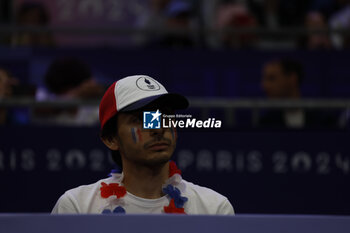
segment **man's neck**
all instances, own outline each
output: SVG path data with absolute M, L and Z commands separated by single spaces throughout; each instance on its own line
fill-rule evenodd
M 127 163 L 123 164 L 123 170 L 124 178 L 123 183 L 127 191 L 138 197 L 150 199 L 154 199 L 159 198 L 164 195 L 162 192 L 162 186 L 168 178 L 169 170 L 169 162 L 165 164 L 158 167 L 152 167 L 152 168 L 140 165 L 136 166 L 133 164 L 128 165 Z

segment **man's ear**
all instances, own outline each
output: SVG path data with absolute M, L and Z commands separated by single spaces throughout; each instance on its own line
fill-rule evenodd
M 106 146 L 111 150 L 119 150 L 119 143 L 116 137 L 110 138 L 111 137 L 106 138 L 102 138 L 101 136 L 101 139 Z

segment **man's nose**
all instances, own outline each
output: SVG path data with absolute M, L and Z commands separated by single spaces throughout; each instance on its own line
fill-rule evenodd
M 150 131 L 150 135 L 154 137 L 156 136 L 160 136 L 162 137 L 164 135 L 165 129 L 161 127 L 160 129 L 153 129 Z

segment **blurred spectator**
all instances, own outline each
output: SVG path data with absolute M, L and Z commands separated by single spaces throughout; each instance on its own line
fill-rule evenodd
M 50 20 L 47 11 L 42 3 L 26 2 L 19 6 L 17 11 L 16 18 L 16 26 L 33 27 L 40 26 L 45 27 L 43 26 L 48 26 Z M 12 39 L 12 45 L 33 46 L 51 46 L 54 44 L 53 39 L 51 34 L 46 32 L 20 32 L 22 33 L 15 34 Z
M 329 49 L 332 47 L 331 44 L 328 34 L 320 33 L 314 33 L 310 32 L 310 34 L 303 37 L 299 42 L 301 44 L 299 44 L 301 48 L 312 49 Z M 325 30 L 328 28 L 327 23 L 325 18 L 321 12 L 309 12 L 306 16 L 305 23 L 305 27 L 310 30 L 320 30 L 324 29 Z
M 275 28 L 279 26 L 279 22 L 278 18 L 279 14 L 278 9 L 279 5 L 279 1 L 277 0 L 247 0 L 247 6 L 255 17 L 259 25 L 269 28 Z
M 151 7 L 150 11 L 146 11 L 138 24 L 142 27 L 147 28 L 161 28 L 165 27 L 165 22 L 166 20 L 164 12 L 170 0 L 151 0 L 150 8 Z M 141 44 L 145 44 L 147 43 L 154 38 L 160 37 L 161 33 L 157 32 L 151 36 L 147 35 L 139 36 L 139 43 Z
M 0 68 L 0 99 L 6 98 L 12 95 L 12 86 L 14 82 L 11 77 L 8 71 L 2 68 Z
M 74 99 L 93 99 L 100 98 L 104 92 L 104 88 L 96 82 L 93 78 L 89 67 L 78 59 L 72 58 L 62 58 L 54 61 L 50 66 L 45 76 L 45 80 L 48 91 L 42 88 L 37 93 L 37 100 L 48 100 L 63 99 L 67 100 Z M 36 121 L 43 123 L 54 123 L 66 125 L 92 125 L 98 122 L 98 107 L 83 106 L 78 108 L 50 108 L 38 109 L 36 112 Z
M 349 1 L 345 0 L 343 0 L 344 4 L 345 4 L 344 8 L 343 8 L 332 15 L 330 17 L 329 24 L 331 29 L 337 29 L 350 30 L 350 5 Z M 349 47 L 350 45 L 350 37 L 348 34 L 344 35 L 337 33 L 333 33 L 331 39 L 332 37 L 332 42 L 335 48 L 342 48 Z
M 271 61 L 266 64 L 263 69 L 262 87 L 264 91 L 268 98 L 273 99 L 296 99 L 301 97 L 300 86 L 303 79 L 303 69 L 302 65 L 298 62 L 291 60 L 278 60 L 274 61 Z
M 172 29 L 181 31 L 180 33 L 172 32 L 166 32 L 166 34 L 154 40 L 150 45 L 155 47 L 178 48 L 190 48 L 195 46 L 195 38 L 188 33 L 183 33 L 183 31 L 193 28 L 193 10 L 192 6 L 190 2 L 185 0 L 171 0 L 168 4 L 164 10 L 165 24 L 166 29 Z
M 12 87 L 11 78 L 8 72 L 5 70 L 1 68 L 0 69 L 0 100 L 6 98 L 10 97 L 12 94 Z M 0 108 L 0 125 L 7 123 L 8 119 L 8 113 L 7 109 L 3 108 Z
M 245 3 L 245 5 L 255 17 L 259 25 L 270 28 L 283 27 L 293 27 L 302 26 L 305 15 L 309 8 L 311 0 L 302 0 L 304 1 L 296 0 L 241 0 L 239 1 L 232 1 L 235 2 Z
M 251 13 L 243 4 L 233 4 L 225 4 L 218 7 L 217 12 L 216 24 L 217 28 L 222 29 L 232 29 L 249 28 L 253 28 L 257 26 L 257 22 L 255 17 Z M 257 37 L 252 33 L 247 33 L 239 34 L 228 32 L 222 34 L 220 39 L 224 47 L 229 48 L 246 48 L 255 47 L 257 41 Z
M 294 100 L 302 98 L 301 91 L 301 86 L 304 76 L 303 67 L 299 62 L 287 59 L 271 61 L 263 67 L 262 87 L 268 99 L 283 99 Z M 296 109 L 280 109 L 276 110 L 271 110 L 265 111 L 264 115 L 260 119 L 259 125 L 263 127 L 276 128 L 300 128 L 309 127 L 314 128 L 333 127 L 337 127 L 337 120 L 335 116 L 334 117 L 327 112 L 322 112 L 314 110 Z
M 0 68 L 0 100 L 13 98 L 20 97 L 33 97 L 35 92 L 35 88 L 29 85 L 20 84 L 18 80 L 12 76 L 10 72 L 4 68 Z M 28 109 L 14 108 L 0 108 L 0 125 L 17 124 L 25 124 L 29 122 L 29 113 Z

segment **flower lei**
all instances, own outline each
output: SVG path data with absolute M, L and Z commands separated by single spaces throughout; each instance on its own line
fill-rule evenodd
M 163 193 L 167 194 L 171 199 L 168 206 L 164 206 L 163 209 L 164 213 L 169 213 L 186 214 L 184 210 L 184 205 L 188 200 L 188 198 L 182 196 L 180 191 L 177 187 L 173 186 L 181 182 L 181 170 L 177 168 L 175 162 L 171 161 L 169 163 L 169 178 L 163 186 Z M 111 183 L 107 184 L 102 181 L 100 190 L 102 198 L 106 199 L 109 204 L 109 207 L 103 209 L 102 214 L 110 214 L 114 213 L 121 214 L 125 214 L 126 212 L 124 208 L 122 207 L 125 203 L 123 199 L 127 192 L 125 187 L 117 183 Z M 112 210 L 112 205 L 117 205 L 117 207 Z M 116 172 L 112 169 L 112 175 Z

